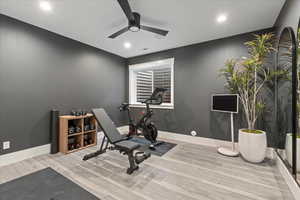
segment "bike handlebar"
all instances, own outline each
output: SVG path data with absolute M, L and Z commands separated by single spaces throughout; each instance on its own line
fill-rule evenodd
M 122 111 L 128 110 L 130 105 L 129 103 L 122 103 L 120 107 L 119 105 L 119 110 Z
M 162 104 L 163 100 L 162 97 L 158 97 L 160 98 L 150 98 L 142 102 L 143 103 L 145 104 L 158 105 Z M 158 102 L 153 102 L 153 101 L 157 101 Z
M 161 105 L 163 101 L 163 94 L 168 90 L 164 88 L 156 88 L 152 94 L 151 97 L 142 102 L 142 103 L 148 105 L 146 106 L 151 105 Z M 119 108 L 120 111 L 130 110 L 129 109 L 130 104 L 128 103 L 122 103 L 122 104 Z

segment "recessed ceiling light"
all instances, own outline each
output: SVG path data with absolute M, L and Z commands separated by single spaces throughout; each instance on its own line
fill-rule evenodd
M 130 46 L 132 46 L 130 42 L 125 42 L 124 45 L 125 48 L 128 49 L 132 47 Z
M 48 12 L 52 10 L 52 7 L 49 1 L 40 1 L 40 5 L 39 3 L 41 9 L 45 11 L 49 11 Z
M 224 14 L 222 14 L 217 17 L 217 21 L 218 23 L 222 23 L 226 21 L 227 20 L 227 16 Z

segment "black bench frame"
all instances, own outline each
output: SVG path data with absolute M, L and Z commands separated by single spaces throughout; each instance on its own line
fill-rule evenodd
M 98 123 L 104 134 L 99 150 L 95 152 L 86 155 L 82 158 L 85 161 L 98 156 L 104 153 L 108 150 L 117 150 L 121 153 L 128 156 L 129 164 L 130 165 L 127 170 L 127 174 L 131 174 L 140 167 L 137 165 L 141 163 L 145 160 L 151 156 L 152 154 L 139 151 L 134 154 L 134 151 L 138 150 L 142 146 L 137 143 L 129 140 L 130 138 L 122 136 L 106 113 L 104 109 L 93 109 L 93 113 Z

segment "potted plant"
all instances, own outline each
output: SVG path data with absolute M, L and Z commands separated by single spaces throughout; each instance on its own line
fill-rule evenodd
M 267 144 L 266 133 L 265 131 L 256 129 L 255 127 L 257 120 L 263 112 L 265 107 L 265 102 L 262 93 L 262 89 L 267 82 L 273 79 L 274 75 L 282 72 L 276 72 L 268 67 L 266 60 L 275 50 L 273 47 L 273 34 L 269 33 L 259 35 L 254 35 L 255 38 L 251 41 L 245 43 L 245 45 L 248 49 L 249 56 L 238 59 L 232 59 L 227 61 L 224 68 L 221 71 L 221 75 L 225 77 L 226 81 L 226 87 L 233 93 L 237 93 L 241 102 L 247 124 L 247 128 L 243 128 L 239 130 L 239 139 L 238 144 L 240 153 L 248 162 L 258 163 L 263 161 L 266 155 Z

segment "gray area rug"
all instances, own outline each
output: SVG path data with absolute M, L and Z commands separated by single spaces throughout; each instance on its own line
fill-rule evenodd
M 100 200 L 98 198 L 79 186 L 67 178 L 50 168 L 47 168 L 42 170 L 22 177 L 0 185 L 0 200 Z
M 152 150 L 148 148 L 151 143 L 147 140 L 145 138 L 139 137 L 134 137 L 130 140 L 136 142 L 142 145 L 143 145 L 139 150 L 147 152 L 149 152 L 154 155 L 161 156 L 162 156 L 176 146 L 177 144 L 166 142 L 155 147 L 155 150 Z

